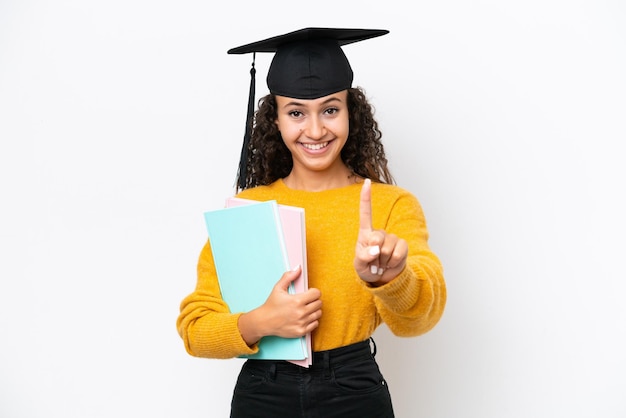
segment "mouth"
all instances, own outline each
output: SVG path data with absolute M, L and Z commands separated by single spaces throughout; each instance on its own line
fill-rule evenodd
M 305 148 L 309 150 L 314 150 L 312 151 L 320 150 L 327 147 L 329 145 L 330 141 L 326 141 L 328 142 L 316 143 L 301 143 L 301 145 Z

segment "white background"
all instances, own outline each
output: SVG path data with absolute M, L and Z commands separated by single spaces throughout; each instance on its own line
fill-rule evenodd
M 626 92 L 626 7 L 621 0 L 425 1 L 260 2 L 158 1 L 139 0 L 75 1 L 0 0 L 0 416 L 4 418 L 63 417 L 226 417 L 240 360 L 210 360 L 188 357 L 174 327 L 180 300 L 194 289 L 196 260 L 205 238 L 202 211 L 220 206 L 232 192 L 244 125 L 250 56 L 228 56 L 228 48 L 308 26 L 383 28 L 391 31 L 388 36 L 344 47 L 355 71 L 355 85 L 363 86 L 375 107 L 397 183 L 417 194 L 426 212 L 433 247 L 444 263 L 449 295 L 445 316 L 432 332 L 412 340 L 393 337 L 384 326 L 377 333 L 380 363 L 389 382 L 398 418 L 626 417 L 624 272 Z M 257 56 L 258 96 L 266 93 L 265 74 L 271 56 Z

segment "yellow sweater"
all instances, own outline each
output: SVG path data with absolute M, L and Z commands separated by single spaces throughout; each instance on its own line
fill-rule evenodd
M 373 227 L 396 235 L 408 241 L 409 251 L 407 265 L 403 272 L 389 283 L 377 288 L 371 287 L 357 276 L 353 266 L 353 261 L 359 225 L 359 208 L 361 183 L 319 192 L 312 192 L 289 189 L 281 179 L 272 184 L 242 191 L 239 197 L 261 201 L 275 200 L 280 204 L 303 207 L 305 211 L 308 273 L 309 286 L 321 290 L 322 314 L 319 327 L 312 334 L 313 351 L 321 351 L 335 348 L 368 339 L 383 320 L 396 336 L 417 336 L 432 329 L 442 316 L 446 301 L 446 291 L 441 262 L 428 246 L 428 232 L 420 204 L 413 195 L 397 186 L 376 183 L 372 184 Z M 221 297 L 210 248 L 208 241 L 200 253 L 196 290 L 182 301 L 176 326 L 188 353 L 194 356 L 213 358 L 229 358 L 257 352 L 257 346 L 248 346 L 240 335 L 237 324 L 240 313 L 231 313 Z

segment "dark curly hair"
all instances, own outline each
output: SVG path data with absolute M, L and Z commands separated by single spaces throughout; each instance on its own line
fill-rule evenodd
M 364 90 L 359 87 L 348 89 L 349 136 L 341 152 L 341 157 L 343 161 L 352 171 L 356 175 L 376 182 L 394 184 L 395 182 L 388 169 L 388 163 L 381 140 L 382 134 L 373 115 L 374 111 L 367 99 Z M 277 108 L 275 96 L 269 94 L 259 100 L 250 141 L 247 152 L 248 157 L 246 163 L 247 174 L 243 184 L 238 174 L 237 184 L 246 189 L 261 185 L 268 185 L 279 179 L 287 176 L 292 171 L 293 163 L 291 154 L 282 139 L 275 121 L 277 117 Z

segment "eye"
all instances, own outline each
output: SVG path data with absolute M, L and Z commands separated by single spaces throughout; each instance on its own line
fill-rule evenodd
M 326 114 L 331 115 L 336 114 L 339 110 L 339 109 L 335 107 L 332 107 L 325 110 L 325 112 Z
M 304 114 L 298 110 L 291 110 L 293 111 L 289 111 L 288 114 L 289 115 L 295 118 L 298 118 L 302 116 Z

